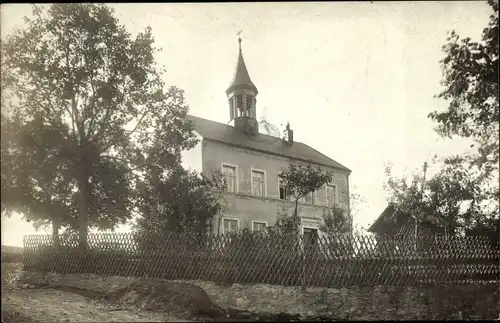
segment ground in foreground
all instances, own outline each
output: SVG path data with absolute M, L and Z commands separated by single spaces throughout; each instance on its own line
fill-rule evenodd
M 18 263 L 2 263 L 2 322 L 25 323 L 48 322 L 188 322 L 175 317 L 170 317 L 166 315 L 147 311 L 139 311 L 113 307 L 98 301 L 73 293 L 52 289 L 21 289 L 16 286 L 16 278 L 22 268 L 22 264 Z

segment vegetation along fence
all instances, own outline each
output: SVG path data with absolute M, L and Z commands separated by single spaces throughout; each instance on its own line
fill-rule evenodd
M 104 275 L 141 276 L 189 280 L 193 279 L 209 280 L 221 283 L 263 283 L 283 285 L 317 286 L 332 287 L 374 285 L 416 285 L 424 283 L 464 283 L 499 282 L 500 249 L 498 242 L 486 237 L 422 237 L 417 240 L 410 238 L 385 238 L 365 236 L 347 236 L 325 237 L 310 242 L 305 236 L 243 232 L 237 234 L 214 236 L 187 234 L 169 234 L 159 237 L 148 235 L 139 236 L 132 233 L 89 234 L 87 248 L 80 248 L 75 238 L 61 235 L 58 243 L 54 244 L 51 236 L 38 235 L 26 236 L 24 240 L 24 266 L 27 271 L 70 273 L 91 273 Z

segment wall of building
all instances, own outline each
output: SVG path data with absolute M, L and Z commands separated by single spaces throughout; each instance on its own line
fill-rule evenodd
M 277 212 L 283 203 L 293 208 L 292 203 L 279 199 L 278 174 L 292 162 L 290 158 L 284 158 L 229 146 L 211 141 L 205 141 L 202 146 L 203 162 L 203 173 L 211 177 L 213 170 L 221 170 L 222 163 L 237 165 L 238 194 L 227 194 L 228 210 L 226 217 L 239 219 L 241 229 L 252 229 L 252 220 L 266 221 L 270 225 L 275 224 Z M 300 214 L 304 226 L 317 227 L 321 218 L 326 200 L 326 191 L 322 189 L 316 193 L 316 205 L 306 204 L 300 204 Z M 333 172 L 332 183 L 337 186 L 339 204 L 348 207 L 348 173 L 339 170 L 327 169 Z M 266 197 L 260 197 L 251 195 L 251 169 L 265 170 L 266 178 Z

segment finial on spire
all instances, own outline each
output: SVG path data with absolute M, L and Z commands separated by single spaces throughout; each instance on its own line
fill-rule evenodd
M 241 44 L 242 40 L 241 38 L 241 34 L 243 30 L 241 30 L 237 32 L 239 47 L 241 51 Z

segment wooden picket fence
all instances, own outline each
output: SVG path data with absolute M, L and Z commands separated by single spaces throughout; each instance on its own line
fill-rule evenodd
M 142 236 L 131 233 L 105 233 L 89 235 L 87 248 L 79 248 L 76 237 L 61 235 L 58 244 L 54 244 L 51 235 L 27 235 L 24 240 L 24 268 L 28 271 L 71 273 L 90 273 L 102 275 L 134 276 L 189 280 L 204 280 L 226 283 L 254 284 L 259 283 L 293 286 L 313 286 L 330 287 L 389 285 L 450 284 L 500 282 L 500 250 L 498 242 L 486 237 L 419 237 L 384 238 L 369 236 L 346 236 L 322 237 L 312 242 L 302 235 L 285 235 L 244 232 L 234 234 L 211 236 L 203 234 L 179 234 L 171 233 L 160 237 L 152 235 Z

